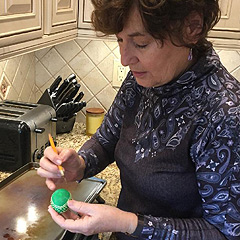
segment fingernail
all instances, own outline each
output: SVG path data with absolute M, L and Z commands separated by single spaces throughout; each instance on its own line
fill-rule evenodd
M 62 161 L 60 160 L 55 161 L 57 162 L 57 164 L 61 165 L 62 163 Z

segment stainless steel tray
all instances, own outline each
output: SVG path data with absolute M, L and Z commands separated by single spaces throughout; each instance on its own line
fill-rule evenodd
M 6 239 L 10 238 L 14 239 L 29 240 L 33 240 L 37 239 L 46 240 L 62 239 L 64 234 L 66 231 L 62 229 L 52 220 L 50 215 L 47 210 L 49 205 L 52 192 L 46 186 L 45 179 L 38 176 L 36 172 L 38 165 L 37 163 L 29 163 L 15 172 L 0 183 L 0 238 Z M 72 183 L 65 183 L 57 186 L 60 188 L 64 188 L 71 192 L 73 199 L 88 202 L 92 202 L 99 197 L 99 194 L 106 184 L 106 181 L 98 178 L 88 178 L 90 179 L 85 179 L 79 183 L 76 182 Z

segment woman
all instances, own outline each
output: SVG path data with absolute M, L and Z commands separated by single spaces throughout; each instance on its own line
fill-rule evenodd
M 50 207 L 49 211 L 54 221 L 63 228 L 88 235 L 105 231 L 116 232 L 117 239 L 132 239 L 137 237 L 141 239 L 185 239 L 203 240 L 240 239 L 240 182 L 239 165 L 240 141 L 238 135 L 240 128 L 240 109 L 239 105 L 240 85 L 227 71 L 222 65 L 219 58 L 206 38 L 207 33 L 217 23 L 219 16 L 218 0 L 160 0 L 156 1 L 136 0 L 92 0 L 95 8 L 92 18 L 95 29 L 106 34 L 116 34 L 119 44 L 122 64 L 131 68 L 101 126 L 93 137 L 85 143 L 78 153 L 70 149 L 59 149 L 59 156 L 48 148 L 40 162 L 39 175 L 47 178 L 46 182 L 48 187 L 54 191 L 57 182 L 62 180 L 56 165 L 62 164 L 65 169 L 65 176 L 69 182 L 92 176 L 100 172 L 109 164 L 115 161 L 119 167 L 122 187 L 117 208 L 104 205 L 97 205 L 73 201 L 68 202 L 69 207 L 80 214 L 82 218 L 66 219 L 59 215 Z

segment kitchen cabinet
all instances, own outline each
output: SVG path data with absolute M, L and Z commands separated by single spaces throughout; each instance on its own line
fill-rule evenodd
M 87 29 L 91 29 L 91 13 L 93 10 L 93 6 L 91 2 L 92 1 L 86 0 L 79 0 L 79 15 L 78 24 L 79 28 Z
M 219 2 L 221 10 L 221 18 L 217 25 L 213 28 L 209 35 L 209 39 L 212 40 L 215 46 L 219 46 L 221 48 L 240 48 L 240 11 L 239 13 L 240 5 L 240 1 L 238 0 L 220 0 Z
M 221 18 L 219 22 L 209 34 L 209 40 L 211 40 L 216 47 L 223 49 L 240 49 L 240 11 L 239 13 L 240 5 L 240 0 L 219 0 L 221 11 Z M 91 26 L 91 14 L 93 7 L 90 0 L 79 0 L 79 15 L 78 28 L 79 26 L 78 35 L 80 37 L 84 36 L 87 37 L 97 37 Z
M 0 0 L 0 7 L 0 60 L 26 53 L 34 51 L 73 39 L 77 38 L 78 0 Z
M 77 29 L 77 13 L 78 8 L 77 1 L 75 0 L 56 0 L 48 1 L 50 0 L 45 0 L 44 3 L 44 34 L 51 34 L 67 30 L 73 29 Z
M 33 39 L 39 38 L 43 36 L 42 15 L 42 5 L 41 0 L 5 0 L 0 1 L 0 46 L 6 46 L 11 45 L 15 43 L 32 40 Z
M 78 37 L 81 38 L 98 38 L 98 37 L 95 31 L 93 30 L 91 22 L 91 14 L 94 8 L 90 0 L 79 0 L 79 7 L 78 26 Z M 115 37 L 113 36 L 102 36 L 101 39 L 115 39 Z

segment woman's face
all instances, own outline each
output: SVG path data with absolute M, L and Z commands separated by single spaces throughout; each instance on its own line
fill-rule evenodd
M 162 85 L 170 81 L 186 70 L 190 62 L 188 61 L 189 49 L 185 47 L 177 47 L 172 44 L 170 40 L 165 40 L 163 45 L 149 34 L 146 31 L 143 25 L 142 20 L 137 8 L 133 8 L 130 16 L 122 31 L 116 35 L 118 40 L 120 51 L 122 65 L 129 66 L 139 85 L 146 87 L 154 87 Z

